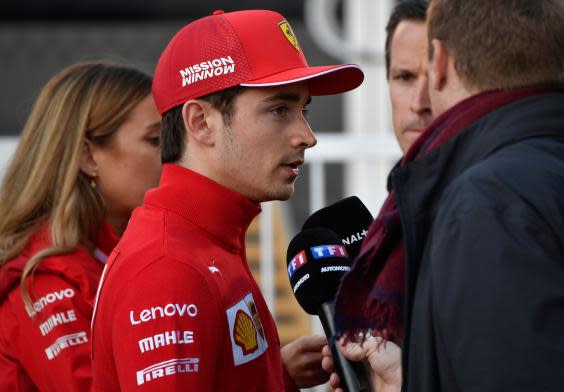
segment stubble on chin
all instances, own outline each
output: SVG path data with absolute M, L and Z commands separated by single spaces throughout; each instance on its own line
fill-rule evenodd
M 294 191 L 294 183 L 288 184 L 282 187 L 278 187 L 274 189 L 269 189 L 266 193 L 262 198 L 262 202 L 273 201 L 285 201 L 289 199 L 293 195 Z

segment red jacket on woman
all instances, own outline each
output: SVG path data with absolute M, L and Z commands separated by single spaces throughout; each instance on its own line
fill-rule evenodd
M 87 391 L 91 389 L 92 373 L 90 353 L 90 326 L 96 292 L 106 257 L 118 240 L 110 227 L 104 223 L 94 258 L 82 245 L 73 253 L 45 258 L 32 277 L 27 279 L 33 306 L 25 307 L 19 287 L 23 268 L 30 258 L 39 251 L 50 246 L 49 232 L 45 229 L 37 233 L 20 255 L 0 268 L 0 391 Z

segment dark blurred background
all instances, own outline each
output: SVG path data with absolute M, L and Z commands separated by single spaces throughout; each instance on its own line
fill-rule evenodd
M 298 35 L 302 47 L 311 65 L 336 62 L 322 53 L 312 41 L 304 26 L 303 17 L 303 2 L 299 0 L 237 0 L 210 0 L 206 1 L 156 0 L 3 0 L 0 19 L 0 135 L 17 135 L 41 86 L 51 77 L 64 67 L 74 62 L 96 59 L 110 59 L 130 63 L 152 73 L 160 53 L 174 33 L 184 25 L 197 18 L 211 14 L 216 8 L 228 11 L 252 8 L 273 9 L 285 15 Z M 311 108 L 311 125 L 315 130 L 334 131 L 342 128 L 339 96 L 316 99 Z

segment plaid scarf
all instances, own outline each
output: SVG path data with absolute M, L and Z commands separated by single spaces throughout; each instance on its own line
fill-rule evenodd
M 373 334 L 400 345 L 403 337 L 403 316 L 405 269 L 404 244 L 400 217 L 395 192 L 392 188 L 377 217 L 372 223 L 364 240 L 359 254 L 348 273 L 344 276 L 336 296 L 335 307 L 335 322 L 339 334 L 345 334 L 353 340 L 356 333 L 369 331 Z M 502 106 L 529 96 L 551 90 L 550 88 L 536 87 L 498 91 L 489 91 L 475 95 L 459 103 L 438 117 L 417 140 L 407 153 L 400 163 L 402 167 L 434 150 L 482 117 Z

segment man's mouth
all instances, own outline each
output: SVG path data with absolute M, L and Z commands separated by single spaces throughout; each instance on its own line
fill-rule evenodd
M 419 134 L 423 132 L 425 128 L 407 128 L 405 131 L 405 133 L 415 133 Z
M 290 161 L 292 162 L 283 163 L 282 166 L 292 175 L 298 176 L 299 174 L 299 166 L 303 164 L 304 163 L 303 159 L 298 159 L 300 160 Z

